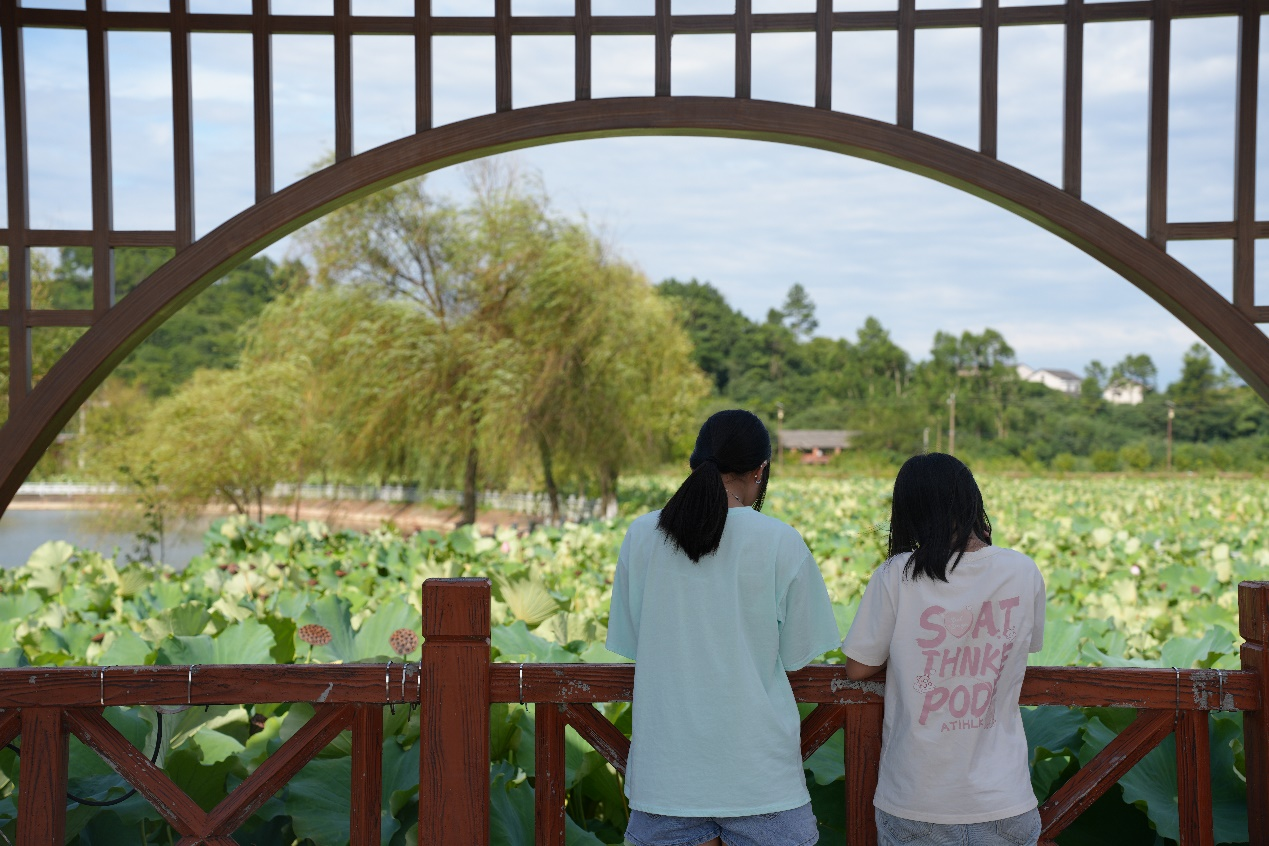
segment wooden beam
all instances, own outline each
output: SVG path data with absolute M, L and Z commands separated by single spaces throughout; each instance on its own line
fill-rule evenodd
M 1174 712 L 1170 710 L 1142 711 L 1128 727 L 1112 740 L 1046 801 L 1040 807 L 1043 829 L 1042 837 L 1052 839 L 1066 828 L 1173 730 Z
M 854 846 L 877 846 L 877 834 L 872 799 L 877 787 L 881 748 L 883 712 L 882 703 L 848 707 L 844 713 L 845 786 L 847 841 Z
M 31 388 L 31 351 L 30 334 L 26 327 L 26 313 L 30 306 L 30 268 L 26 237 L 29 221 L 29 206 L 26 137 L 24 64 L 17 3 L 0 3 L 0 50 L 2 61 L 5 120 L 5 147 L 8 237 L 7 241 L 9 274 L 8 289 L 9 380 L 8 391 L 8 414 L 11 421 L 21 409 Z
M 432 49 L 433 19 L 431 15 L 431 0 L 414 0 L 415 9 L 414 26 L 415 125 L 417 134 L 432 128 L 433 122 L 433 84 Z
M 269 25 L 269 0 L 253 0 L 253 28 L 252 32 L 254 111 L 253 116 L 254 146 L 255 200 L 259 204 L 274 192 L 274 177 L 271 37 Z
M 104 0 L 87 0 L 86 9 L 88 17 L 87 38 L 92 224 L 93 229 L 92 256 L 93 311 L 101 315 L 113 305 L 114 297 L 113 255 L 109 241 L 109 234 L 113 226 L 112 215 L 111 132 L 109 92 L 108 36 L 104 24 Z
M 1205 712 L 1187 712 L 1178 715 L 1175 728 L 1176 736 L 1175 748 L 1179 805 L 1179 846 L 1214 846 L 1212 779 L 1210 755 L 1209 718 Z
M 980 101 L 979 152 L 995 159 L 998 155 L 998 91 L 999 61 L 999 0 L 982 0 L 981 14 L 980 49 L 981 58 L 980 69 Z
M 655 0 L 655 79 L 654 92 L 656 97 L 667 97 L 671 95 L 671 41 L 672 37 L 671 0 Z
M 752 95 L 752 47 L 753 25 L 752 0 L 737 0 L 736 7 L 735 38 L 735 97 L 741 99 L 750 99 Z
M 591 0 L 575 0 L 574 32 L 575 72 L 575 99 L 580 101 L 592 99 L 592 38 L 593 30 L 591 10 Z
M 800 732 L 800 745 L 801 757 L 805 761 L 837 731 L 843 728 L 847 708 L 852 706 L 832 704 L 818 704 L 814 710 L 801 721 Z
M 26 312 L 26 322 L 28 327 L 87 327 L 93 325 L 97 316 L 97 312 L 93 310 L 69 310 L 39 309 Z
M 194 240 L 195 218 L 192 139 L 193 130 L 190 33 L 189 28 L 188 0 L 171 0 L 171 52 L 173 111 L 174 209 L 175 245 L 178 250 L 189 246 Z
M 1171 16 L 1171 0 L 1152 0 L 1149 108 L 1147 200 L 1147 237 L 1156 247 L 1165 248 L 1167 239 L 1168 126 Z
M 1233 222 L 1236 231 L 1235 235 L 1233 273 L 1233 304 L 1245 312 L 1256 306 L 1255 279 L 1255 210 L 1258 85 L 1261 13 L 1256 0 L 1243 0 L 1239 21 L 1239 48 L 1237 80 L 1235 139 L 1234 196 Z
M 1063 171 L 1062 182 L 1063 190 L 1075 197 L 1080 198 L 1082 190 L 1082 136 L 1084 37 L 1084 0 L 1067 0 L 1064 15 L 1064 76 L 1063 99 Z
M 1166 230 L 1168 240 L 1227 240 L 1235 238 L 1237 230 L 1234 222 L 1216 221 L 1218 222 L 1184 222 L 1168 223 Z
M 22 710 L 22 753 L 20 757 L 16 846 L 47 846 L 64 843 L 66 828 L 66 797 L 69 747 L 63 713 L 59 708 L 31 708 Z
M 334 0 L 334 96 L 335 118 L 335 160 L 341 161 L 353 155 L 353 80 L 350 0 Z
M 1243 716 L 1243 731 L 1249 831 L 1249 842 L 1255 844 L 1269 843 L 1269 581 L 1247 582 L 1240 583 L 1238 590 L 1239 630 L 1244 642 L 1240 650 L 1241 668 L 1254 674 L 1260 706 L 1247 709 Z
M 490 583 L 488 579 L 427 579 L 422 589 L 423 642 L 420 665 L 422 699 L 420 747 L 419 813 L 420 846 L 446 846 L 457 843 L 485 846 L 489 845 L 489 718 L 490 688 Z
M 896 123 L 901 128 L 912 129 L 914 125 L 915 25 L 915 0 L 898 0 L 899 5 L 898 18 Z
M 380 846 L 382 792 L 383 706 L 378 704 L 359 704 L 354 707 L 352 721 L 352 777 L 350 822 L 351 840 L 350 846 Z
M 833 0 L 817 0 L 815 39 L 816 48 L 815 57 L 815 107 L 821 109 L 831 109 L 832 93 Z
M 510 111 L 513 107 L 512 78 L 511 0 L 495 0 L 495 93 L 496 111 L 501 112 Z
M 537 704 L 535 711 L 535 816 L 535 845 L 540 846 L 565 846 L 565 807 L 566 775 L 564 730 L 566 725 L 559 703 L 542 702 Z
M 625 774 L 630 750 L 630 741 L 606 718 L 590 703 L 560 703 L 560 709 L 565 718 L 586 742 L 620 773 Z

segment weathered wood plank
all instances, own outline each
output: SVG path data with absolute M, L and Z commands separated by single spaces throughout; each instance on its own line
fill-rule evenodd
M 352 157 L 353 145 L 353 81 L 350 9 L 350 0 L 334 0 L 334 67 L 335 153 L 336 162 Z
M 998 156 L 998 103 L 999 51 L 999 0 L 982 0 L 980 42 L 980 91 L 979 152 L 994 158 Z
M 66 709 L 65 716 L 68 727 L 84 744 L 94 751 L 122 777 L 139 792 L 178 833 L 185 836 L 195 835 L 207 828 L 207 814 L 158 767 L 111 725 L 98 711 L 86 709 Z
M 1258 844 L 1269 843 L 1269 715 L 1265 712 L 1269 707 L 1269 581 L 1244 582 L 1239 585 L 1239 632 L 1246 642 L 1241 646 L 1241 667 L 1253 674 L 1257 682 L 1258 706 L 1244 709 L 1243 724 L 1250 843 Z
M 564 731 L 566 723 L 558 703 L 543 702 L 537 705 L 535 711 L 535 846 L 565 846 L 565 754 Z
M 255 196 L 257 204 L 273 194 L 274 186 L 272 60 L 269 0 L 252 0 L 253 110 Z
M 801 737 L 801 756 L 805 761 L 838 730 L 843 728 L 847 706 L 843 705 L 820 704 L 802 720 L 800 729 Z
M 415 15 L 413 21 L 414 48 L 415 108 L 415 118 L 416 132 L 424 132 L 432 127 L 433 115 L 433 89 L 432 46 L 433 20 L 431 14 L 431 0 L 414 0 Z
M 873 797 L 876 790 L 881 749 L 883 706 L 878 703 L 846 708 L 844 716 L 844 750 L 847 841 L 854 846 L 877 846 L 877 835 L 873 804 Z
M 1210 756 L 1209 717 L 1203 712 L 1188 712 L 1178 716 L 1176 724 L 1176 756 L 1179 808 L 1179 846 L 1214 846 L 1212 779 Z
M 191 63 L 188 0 L 171 0 L 171 62 L 172 84 L 175 247 L 181 249 L 193 243 L 195 222 L 192 138 L 193 133 Z
M 667 97 L 671 95 L 671 47 L 672 29 L 670 0 L 655 0 L 655 70 L 654 93 L 656 97 Z
M 575 41 L 575 99 L 580 101 L 592 99 L 592 40 L 593 31 L 590 0 L 575 0 L 575 27 L 574 31 Z
M 21 730 L 22 748 L 19 769 L 17 832 L 17 846 L 52 846 L 64 843 L 66 827 L 66 797 L 69 749 L 63 711 L 59 708 L 32 708 L 23 709 Z
M 113 304 L 114 293 L 113 257 L 109 242 L 109 233 L 112 228 L 112 186 L 110 144 L 109 68 L 107 35 L 104 25 L 104 0 L 87 0 L 86 9 L 88 14 L 87 45 L 89 99 L 89 128 L 92 218 L 93 233 L 92 256 L 93 311 L 100 316 Z
M 1172 0 L 1154 0 L 1154 13 L 1151 20 L 1151 46 L 1149 103 L 1147 202 L 1147 238 L 1158 247 L 1165 247 L 1167 240 L 1168 129 L 1169 121 L 1170 46 Z
M 350 822 L 351 840 L 350 846 L 379 846 L 381 831 L 383 726 L 383 706 L 378 704 L 353 705 L 352 728 L 352 778 Z
M 561 711 L 567 721 L 578 733 L 584 739 L 620 773 L 625 774 L 630 748 L 630 741 L 607 719 L 594 706 L 587 703 L 561 704 Z
M 419 816 L 420 846 L 446 846 L 453 843 L 489 846 L 489 779 L 490 625 L 490 582 L 486 579 L 428 579 L 423 586 L 422 600 L 424 641 L 421 660 L 422 710 L 421 714 Z
M 915 0 L 898 0 L 897 60 L 896 123 L 900 128 L 912 129 L 914 124 L 915 45 Z
M 1158 710 L 1140 712 L 1135 720 L 1083 767 L 1040 807 L 1043 829 L 1042 837 L 1052 839 L 1067 827 L 1173 730 L 1174 712 Z
M 815 67 L 815 107 L 821 109 L 831 109 L 832 93 L 833 0 L 817 0 L 817 8 L 815 22 L 816 56 Z
M 734 96 L 741 99 L 749 99 L 752 95 L 752 46 L 753 24 L 752 0 L 737 0 L 736 6 L 735 81 L 735 89 Z
M 495 0 L 495 109 L 499 112 L 509 111 L 513 108 L 512 70 L 511 0 Z
M 1255 281 L 1255 210 L 1258 83 L 1261 16 L 1256 0 L 1243 0 L 1239 21 L 1239 54 L 1238 61 L 1235 130 L 1234 204 L 1235 245 L 1233 275 L 1233 303 L 1245 312 L 1256 306 Z

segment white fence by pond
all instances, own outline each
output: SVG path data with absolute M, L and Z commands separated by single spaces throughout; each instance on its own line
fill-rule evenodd
M 409 485 L 364 486 L 336 484 L 304 484 L 299 487 L 298 499 L 314 501 L 350 501 L 404 503 L 434 503 L 449 506 L 458 506 L 462 499 L 462 491 L 424 488 Z M 496 491 L 484 491 L 477 494 L 478 505 L 485 508 L 513 512 L 540 519 L 549 519 L 551 515 L 549 499 L 545 493 L 516 493 Z M 28 483 L 19 488 L 17 497 L 58 497 L 120 495 L 130 493 L 129 487 L 113 484 L 55 483 Z M 605 515 L 601 500 L 588 498 L 574 494 L 560 499 L 561 518 L 576 522 L 615 515 Z M 296 498 L 296 484 L 278 483 L 272 490 L 271 499 L 291 501 Z

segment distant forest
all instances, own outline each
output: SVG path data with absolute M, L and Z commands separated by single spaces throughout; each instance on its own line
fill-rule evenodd
M 731 306 L 719 290 L 707 282 L 668 280 L 656 286 L 660 294 L 676 303 L 676 311 L 693 344 L 696 363 L 712 379 L 714 406 L 733 405 L 755 409 L 775 432 L 777 403 L 783 404 L 785 428 L 854 430 L 859 449 L 840 460 L 847 465 L 870 461 L 891 464 L 926 447 L 946 449 L 951 397 L 955 393 L 957 452 L 998 468 L 1108 471 L 1164 469 L 1168 410 L 1173 408 L 1173 468 L 1177 470 L 1261 470 L 1269 463 L 1269 406 L 1197 343 L 1184 354 L 1180 379 L 1164 388 L 1156 384 L 1156 367 L 1146 354 L 1132 355 L 1110 366 L 1094 360 L 1086 367 L 1079 397 L 1018 378 L 1014 349 L 998 331 L 935 333 L 927 359 L 916 361 L 892 341 L 884 325 L 868 316 L 852 340 L 816 336 L 815 305 L 800 284 L 790 287 L 783 307 L 770 310 L 764 321 L 753 321 Z M 1114 405 L 1101 398 L 1109 384 L 1126 379 L 1144 385 L 1144 401 L 1137 405 Z

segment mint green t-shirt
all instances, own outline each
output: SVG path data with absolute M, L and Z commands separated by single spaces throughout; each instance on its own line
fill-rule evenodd
M 742 816 L 793 809 L 809 802 L 801 760 L 799 712 L 786 674 L 839 645 L 840 636 L 822 576 L 799 532 L 780 521 L 748 508 L 731 508 L 718 551 L 694 564 L 657 529 L 658 511 L 633 521 L 620 550 L 611 601 L 607 649 L 636 661 L 633 706 L 633 734 L 624 787 L 632 808 L 648 813 L 679 816 Z

